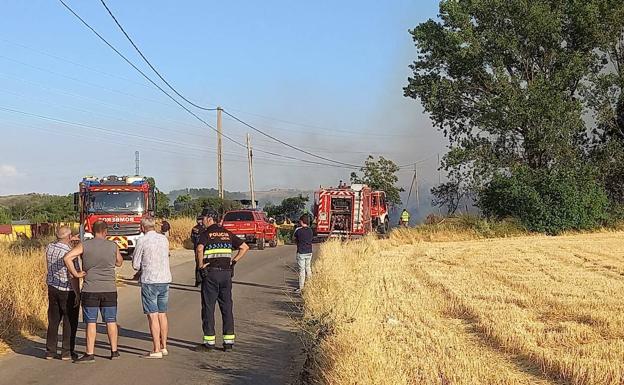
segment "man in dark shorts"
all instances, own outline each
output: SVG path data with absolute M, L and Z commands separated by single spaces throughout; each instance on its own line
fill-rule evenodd
M 119 249 L 115 243 L 106 239 L 107 233 L 107 226 L 105 222 L 99 221 L 94 223 L 92 227 L 94 238 L 83 242 L 70 251 L 65 255 L 64 260 L 69 272 L 75 277 L 84 278 L 81 297 L 83 309 L 83 321 L 87 324 L 86 331 L 86 351 L 84 355 L 74 361 L 76 363 L 90 363 L 95 361 L 94 355 L 98 310 L 102 319 L 106 324 L 108 337 L 111 349 L 110 359 L 120 358 L 117 348 L 118 330 L 116 321 L 117 313 L 117 294 L 115 278 L 115 266 L 120 267 L 123 261 Z M 74 266 L 74 260 L 82 254 L 82 261 L 83 271 L 77 272 Z
M 235 338 L 234 329 L 232 291 L 232 278 L 234 274 L 234 266 L 245 254 L 250 248 L 242 240 L 218 224 L 220 219 L 216 211 L 211 210 L 205 213 L 204 222 L 206 229 L 201 235 L 196 250 L 196 258 L 202 278 L 201 287 L 203 343 L 198 346 L 198 351 L 205 351 L 214 349 L 216 340 L 214 311 L 216 302 L 218 301 L 222 317 L 223 331 L 223 350 L 227 351 L 233 348 Z M 231 253 L 235 249 L 239 251 L 233 258 Z

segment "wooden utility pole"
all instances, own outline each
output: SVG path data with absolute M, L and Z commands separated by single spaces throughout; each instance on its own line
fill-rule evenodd
M 223 170 L 222 147 L 222 108 L 217 106 L 217 168 L 218 190 L 219 198 L 224 199 L 223 174 Z
M 418 172 L 416 164 L 414 166 L 414 170 L 415 174 L 414 175 L 414 179 L 416 191 L 415 190 L 416 196 L 417 211 L 418 213 L 420 209 L 419 192 L 419 187 Z
M 251 134 L 247 133 L 246 142 L 247 145 L 248 161 L 249 185 L 251 198 L 251 206 L 254 210 L 256 208 L 255 193 L 254 189 L 253 166 L 253 155 L 251 143 L 250 135 Z

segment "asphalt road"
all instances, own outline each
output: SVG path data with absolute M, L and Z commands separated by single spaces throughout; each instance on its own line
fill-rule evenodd
M 293 321 L 298 309 L 298 298 L 291 292 L 295 285 L 294 260 L 295 249 L 290 245 L 261 251 L 253 250 L 237 265 L 234 280 L 234 307 L 237 342 L 234 351 L 195 352 L 194 348 L 202 336 L 200 316 L 200 292 L 193 285 L 193 263 L 191 251 L 174 251 L 171 260 L 173 279 L 171 286 L 168 313 L 170 325 L 169 356 L 159 360 L 146 360 L 139 357 L 151 349 L 151 342 L 146 319 L 140 304 L 140 289 L 135 282 L 129 281 L 119 288 L 120 360 L 110 361 L 104 325 L 98 325 L 98 339 L 96 347 L 96 362 L 92 364 L 74 364 L 69 361 L 44 360 L 45 341 L 39 339 L 26 344 L 16 352 L 0 358 L 0 384 L 71 384 L 82 383 L 91 385 L 132 384 L 290 384 L 295 380 L 302 364 L 301 350 Z M 81 322 L 78 333 L 77 351 L 84 352 L 84 326 Z M 132 277 L 132 271 L 127 260 L 120 270 L 121 277 Z M 220 346 L 220 315 L 217 310 L 217 346 Z

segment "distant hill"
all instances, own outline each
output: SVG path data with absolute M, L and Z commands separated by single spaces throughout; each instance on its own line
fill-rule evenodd
M 30 194 L 12 195 L 0 196 L 0 206 L 7 207 L 19 205 L 23 205 L 42 202 L 55 195 L 44 194 L 34 193 L 28 193 Z

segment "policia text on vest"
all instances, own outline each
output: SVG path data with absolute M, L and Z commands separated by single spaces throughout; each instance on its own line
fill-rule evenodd
M 210 350 L 214 348 L 216 342 L 215 323 L 214 315 L 216 302 L 218 301 L 223 323 L 223 346 L 225 351 L 233 347 L 235 339 L 232 293 L 232 279 L 236 262 L 242 258 L 249 248 L 242 240 L 227 230 L 215 223 L 213 218 L 207 217 L 204 221 L 205 229 L 200 236 L 196 250 L 196 257 L 202 279 L 201 284 L 201 311 L 203 335 L 203 344 L 199 347 Z M 238 250 L 237 254 L 232 258 L 232 250 Z

